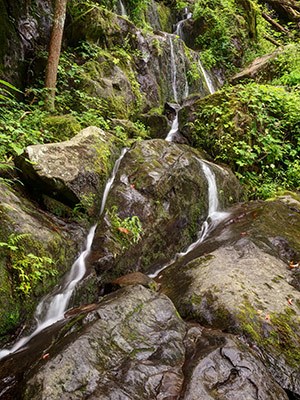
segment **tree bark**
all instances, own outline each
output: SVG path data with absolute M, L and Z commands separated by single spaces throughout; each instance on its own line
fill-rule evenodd
M 52 112 L 55 108 L 55 97 L 57 77 L 57 73 L 61 48 L 64 26 L 66 14 L 66 8 L 67 0 L 56 0 L 55 5 L 54 18 L 50 41 L 48 60 L 46 70 L 45 86 L 48 90 L 46 101 L 46 107 Z

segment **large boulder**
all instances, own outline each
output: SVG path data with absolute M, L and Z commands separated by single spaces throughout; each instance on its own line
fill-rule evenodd
M 86 315 L 77 315 L 66 325 L 47 348 L 48 353 L 43 352 L 38 339 L 32 345 L 29 357 L 35 354 L 42 359 L 35 363 L 38 368 L 31 368 L 23 378 L 19 373 L 19 397 L 25 399 L 76 399 L 84 397 L 107 399 L 191 399 L 216 400 L 220 398 L 228 400 L 246 398 L 250 400 L 286 400 L 287 396 L 271 377 L 255 353 L 244 343 L 235 337 L 221 332 L 204 329 L 197 324 L 185 324 L 168 298 L 138 285 L 125 288 L 103 298 L 98 305 L 92 305 L 85 308 L 92 310 Z M 4 365 L 16 368 L 8 359 Z
M 215 235 L 202 244 L 194 253 L 194 259 L 185 265 L 182 259 L 180 268 L 176 264 L 162 272 L 159 281 L 163 292 L 170 297 L 184 318 L 192 318 L 205 325 L 244 335 L 263 356 L 264 362 L 273 376 L 281 386 L 300 395 L 299 347 L 300 337 L 299 323 L 300 317 L 299 306 L 300 302 L 299 283 L 300 233 L 300 203 L 289 196 L 283 199 L 264 203 L 251 203 L 237 209 L 223 227 L 220 226 Z
M 69 311 L 63 327 L 55 327 L 49 332 L 29 343 L 28 348 L 2 361 L 0 369 L 0 390 L 7 400 L 18 398 L 27 399 L 78 399 L 83 397 L 107 399 L 191 399 L 216 400 L 221 398 L 225 400 L 243 399 L 252 400 L 287 400 L 287 396 L 270 375 L 257 355 L 244 343 L 236 337 L 217 331 L 206 329 L 195 323 L 184 324 L 168 297 L 136 285 L 120 290 L 105 297 L 97 304 L 90 305 Z
M 37 371 L 24 387 L 25 396 L 21 398 L 33 400 L 44 399 L 77 399 L 85 397 L 107 399 L 155 399 L 178 398 L 180 392 L 183 379 L 182 367 L 185 353 L 183 340 L 186 332 L 185 324 L 178 315 L 170 300 L 164 296 L 148 290 L 139 285 L 122 289 L 102 300 L 93 315 L 89 317 L 92 321 L 80 334 L 77 338 L 64 347 L 63 351 L 56 355 L 52 354 L 48 362 Z
M 181 251 L 195 239 L 202 223 L 206 218 L 209 212 L 208 183 L 202 164 L 203 154 L 187 146 L 156 139 L 147 141 L 137 142 L 133 148 L 127 152 L 123 159 L 109 196 L 104 217 L 99 223 L 92 246 L 90 258 L 90 264 L 96 268 L 101 280 L 105 282 L 108 277 L 113 278 L 126 273 L 138 270 L 148 272 L 154 266 L 169 261 L 177 251 Z M 239 185 L 235 177 L 228 169 L 209 163 L 217 183 L 220 205 L 221 209 L 238 200 L 239 194 Z
M 80 248 L 85 232 L 76 224 L 68 224 L 37 208 L 36 204 L 31 203 L 20 193 L 1 183 L 0 188 L 0 212 L 1 218 L 0 239 L 1 245 L 0 268 L 0 311 L 1 315 L 0 328 L 0 340 L 6 339 L 5 334 L 10 333 L 21 323 L 31 318 L 37 301 L 53 287 L 61 276 L 70 268 Z
M 96 127 L 90 127 L 83 130 L 71 139 L 63 142 L 51 144 L 29 146 L 25 149 L 24 153 L 15 160 L 15 163 L 21 172 L 22 177 L 33 193 L 53 212 L 58 213 L 59 203 L 56 202 L 54 206 L 50 199 L 56 200 L 72 208 L 73 208 L 79 203 L 88 214 L 95 214 L 99 209 L 100 202 L 106 181 L 117 157 L 119 152 L 118 143 L 115 137 Z

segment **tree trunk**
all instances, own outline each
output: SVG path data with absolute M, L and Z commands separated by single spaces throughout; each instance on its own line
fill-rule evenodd
M 55 5 L 54 18 L 51 36 L 49 50 L 48 60 L 46 70 L 45 86 L 48 90 L 46 101 L 46 107 L 52 112 L 55 108 L 55 96 L 57 77 L 57 73 L 62 41 L 64 25 L 65 21 L 66 13 L 66 8 L 67 0 L 56 0 Z

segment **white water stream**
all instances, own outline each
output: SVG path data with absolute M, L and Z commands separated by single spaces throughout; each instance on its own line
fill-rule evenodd
M 177 84 L 177 70 L 175 57 L 174 53 L 174 49 L 172 37 L 170 34 L 169 39 L 170 46 L 171 60 L 171 78 L 172 82 L 173 96 L 176 103 L 178 103 Z
M 206 83 L 208 89 L 211 95 L 212 94 L 215 92 L 215 89 L 212 81 L 209 75 L 205 69 L 204 68 L 202 64 L 200 58 L 198 62 L 199 64 L 199 66 Z
M 123 0 L 119 0 L 119 5 L 121 13 L 121 16 L 127 16 L 127 12 L 123 2 L 121 1 Z
M 198 234 L 198 239 L 189 246 L 186 251 L 178 253 L 175 256 L 169 263 L 165 265 L 154 273 L 149 275 L 150 278 L 154 278 L 158 276 L 162 271 L 173 264 L 179 258 L 183 257 L 189 253 L 200 244 L 201 244 L 208 235 L 216 226 L 219 223 L 230 214 L 226 212 L 222 212 L 218 211 L 219 204 L 217 186 L 214 172 L 212 170 L 209 165 L 209 162 L 197 159 L 201 165 L 203 171 L 208 183 L 208 203 L 209 207 L 208 211 L 208 215 L 206 219 L 202 225 L 201 229 Z
M 173 120 L 171 128 L 165 140 L 169 142 L 172 142 L 176 133 L 178 132 L 179 124 L 178 116 L 178 112 L 176 109 L 176 114 L 174 120 Z
M 90 252 L 91 247 L 97 225 L 93 225 L 88 234 L 85 248 L 73 264 L 70 271 L 62 284 L 54 294 L 46 296 L 38 305 L 36 309 L 35 316 L 37 323 L 36 329 L 29 335 L 20 339 L 11 349 L 4 349 L 0 351 L 0 360 L 9 354 L 14 353 L 21 348 L 40 332 L 63 318 L 70 299 L 78 282 L 83 278 L 86 272 L 86 265 L 85 261 Z M 103 213 L 108 195 L 115 178 L 117 172 L 122 159 L 126 153 L 127 149 L 125 147 L 122 151 L 114 166 L 112 173 L 106 184 L 102 199 L 100 211 L 100 215 Z

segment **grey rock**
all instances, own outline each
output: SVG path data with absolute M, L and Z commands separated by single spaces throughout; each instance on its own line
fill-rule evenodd
M 264 365 L 248 346 L 243 343 L 236 337 L 217 331 L 202 329 L 192 323 L 186 335 L 185 342 L 187 349 L 187 361 L 185 365 L 185 377 L 183 394 L 180 398 L 183 400 L 212 400 L 216 399 L 229 400 L 287 400 L 288 398 L 285 392 L 275 381 L 267 371 Z
M 17 167 L 21 170 L 23 178 L 33 191 L 40 195 L 45 194 L 73 208 L 79 201 L 85 206 L 89 213 L 94 213 L 99 208 L 99 204 L 104 186 L 115 160 L 119 153 L 115 138 L 111 135 L 96 127 L 90 127 L 83 130 L 71 139 L 63 142 L 50 144 L 28 146 L 23 154 L 15 160 Z
M 163 296 L 139 286 L 129 288 L 125 288 L 103 299 L 95 313 L 96 319 L 71 343 L 67 345 L 61 353 L 51 358 L 27 383 L 24 398 L 34 400 L 42 399 L 55 400 L 59 398 L 63 400 L 80 399 L 87 397 L 91 399 L 156 399 L 178 398 L 183 380 L 182 368 L 184 360 L 184 348 L 183 341 L 186 329 L 184 323 L 177 314 L 170 300 Z
M 162 291 L 170 297 L 184 318 L 193 318 L 203 324 L 233 332 L 241 332 L 262 354 L 269 371 L 282 387 L 296 393 L 300 394 L 300 374 L 298 366 L 300 333 L 299 326 L 300 313 L 299 309 L 300 299 L 298 270 L 289 268 L 290 260 L 285 257 L 293 253 L 298 261 L 300 253 L 300 210 L 286 204 L 283 199 L 271 202 L 252 203 L 238 208 L 233 214 L 230 220 L 196 250 L 194 260 L 180 266 L 176 265 L 162 272 L 160 282 Z M 279 234 L 285 246 L 284 253 L 274 238 Z
M 100 221 L 95 234 L 90 259 L 91 265 L 95 267 L 100 277 L 104 282 L 133 271 L 149 272 L 150 268 L 170 260 L 176 252 L 181 251 L 194 239 L 207 215 L 208 211 L 208 184 L 199 160 L 203 158 L 201 153 L 186 146 L 168 142 L 158 139 L 138 142 L 124 157 L 108 199 L 104 219 Z M 229 197 L 235 202 L 239 195 L 239 185 L 235 177 L 226 169 L 210 164 L 220 185 L 220 208 L 227 206 Z M 114 223 L 115 218 L 114 213 L 122 220 L 133 217 L 138 217 L 142 226 L 139 239 L 135 243 L 130 240 L 132 232 L 119 230 Z

